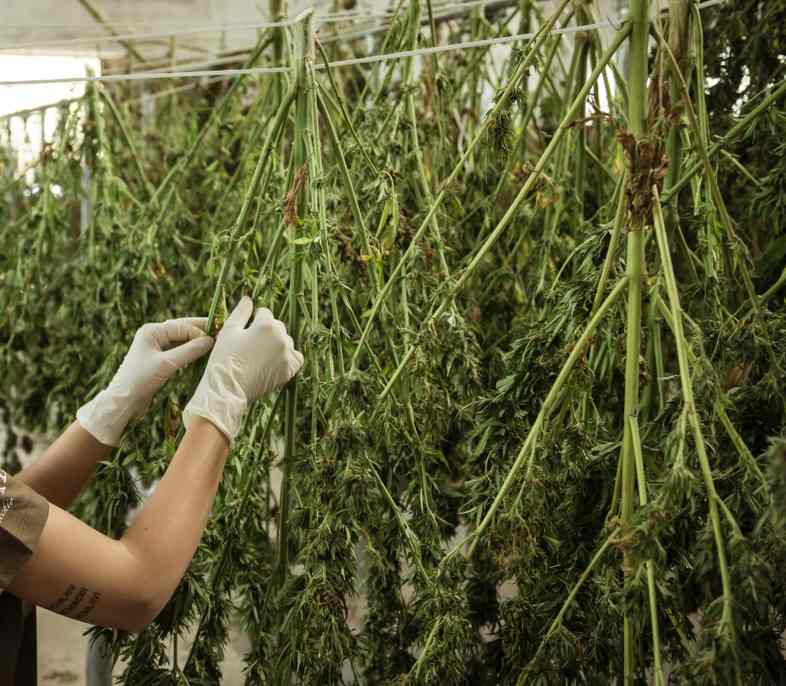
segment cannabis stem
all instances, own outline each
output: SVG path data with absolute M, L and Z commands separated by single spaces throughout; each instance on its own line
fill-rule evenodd
M 515 460 L 494 500 L 480 523 L 450 554 L 451 556 L 469 542 L 472 541 L 466 557 L 471 557 L 482 535 L 491 523 L 497 510 L 514 483 L 517 475 L 526 460 L 528 465 L 525 477 L 529 476 L 532 461 L 531 450 L 543 425 L 554 406 L 578 359 L 585 353 L 585 349 L 593 333 L 607 312 L 621 294 L 627 283 L 627 277 L 622 277 L 589 321 L 562 368 L 545 399 L 537 416 Z
M 634 508 L 634 458 L 631 426 L 627 418 L 637 416 L 639 411 L 639 364 L 641 340 L 642 281 L 644 269 L 643 236 L 645 221 L 643 216 L 630 216 L 627 243 L 627 261 L 628 291 L 626 333 L 625 372 L 624 431 L 621 455 L 621 516 L 623 527 L 630 527 Z M 629 98 L 628 120 L 631 133 L 637 142 L 645 138 L 647 133 L 645 116 L 647 103 L 647 44 L 649 32 L 649 12 L 647 0 L 630 0 L 629 7 L 632 29 L 630 39 L 629 72 L 628 76 Z M 623 683 L 627 686 L 633 686 L 635 675 L 634 627 L 627 608 L 624 613 L 624 664 Z M 626 553 L 623 564 L 626 584 L 632 572 Z M 631 172 L 631 183 L 638 170 L 634 168 Z
M 723 606 L 722 625 L 727 628 L 733 641 L 735 630 L 731 582 L 718 508 L 719 497 L 717 493 L 694 400 L 688 357 L 688 344 L 683 330 L 681 305 L 662 214 L 660 207 L 657 188 L 653 189 L 657 201 L 654 206 L 653 218 L 657 242 L 672 313 L 677 351 L 680 380 L 688 420 L 693 430 L 695 446 L 707 492 L 709 512 L 717 554 L 723 592 Z M 739 664 L 735 649 L 735 666 L 739 682 Z

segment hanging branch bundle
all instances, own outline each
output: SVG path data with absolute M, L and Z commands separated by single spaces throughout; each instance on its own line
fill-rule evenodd
M 27 174 L 19 174 L 9 134 L 0 136 L 4 178 L 0 183 L 0 373 L 12 380 L 2 403 L 9 420 L 30 429 L 58 432 L 70 422 L 77 405 L 108 382 L 140 323 L 204 311 L 217 329 L 223 308 L 247 292 L 282 319 L 307 360 L 302 372 L 276 399 L 251 409 L 228 462 L 203 541 L 177 592 L 156 621 L 137 637 L 100 630 L 119 659 L 116 675 L 124 685 L 221 683 L 225 648 L 236 628 L 247 635 L 246 684 L 748 684 L 786 681 L 783 639 L 786 623 L 784 476 L 786 341 L 783 136 L 786 132 L 786 94 L 781 49 L 786 37 L 786 3 L 750 0 L 718 9 L 673 0 L 667 14 L 651 15 L 647 1 L 630 0 L 628 17 L 609 37 L 595 27 L 590 4 L 561 0 L 548 10 L 528 1 L 438 23 L 431 2 L 403 1 L 370 40 L 318 45 L 313 15 L 261 36 L 245 65 L 292 66 L 291 73 L 239 78 L 227 89 L 207 87 L 167 94 L 166 106 L 144 109 L 113 86 L 90 86 L 83 102 L 73 104 Z M 119 536 L 139 493 L 160 478 L 183 430 L 179 418 L 202 369 L 200 365 L 172 380 L 98 473 L 76 510 L 90 525 Z M 509 36 L 514 30 L 535 32 L 527 42 L 363 64 L 329 66 L 329 60 Z M 627 74 L 615 67 L 622 49 L 627 50 Z M 286 4 L 273 0 L 274 16 L 286 17 Z M 750 25 L 766 16 L 767 33 Z

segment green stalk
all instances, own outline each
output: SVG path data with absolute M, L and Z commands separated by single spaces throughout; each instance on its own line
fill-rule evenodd
M 689 347 L 684 333 L 682 320 L 683 316 L 660 204 L 655 202 L 653 215 L 655 232 L 670 303 L 678 361 L 680 381 L 688 420 L 693 430 L 694 442 L 707 492 L 709 512 L 718 560 L 723 594 L 722 624 L 726 627 L 733 640 L 736 633 L 733 614 L 733 600 L 730 573 L 726 557 L 725 546 L 718 509 L 719 497 L 717 493 L 694 400 L 693 389 L 688 358 Z M 736 681 L 740 684 L 740 668 L 738 655 L 735 650 L 735 663 Z M 655 197 L 658 198 L 657 188 L 654 188 Z
M 109 108 L 120 130 L 124 143 L 127 147 L 133 161 L 142 186 L 149 196 L 152 196 L 154 189 L 146 175 L 139 155 L 133 140 L 130 135 L 124 118 L 118 109 L 107 89 L 102 87 L 98 89 L 100 94 Z
M 111 168 L 110 163 L 106 157 L 107 153 L 105 136 L 103 115 L 100 110 L 97 94 L 98 85 L 94 82 L 89 82 L 87 90 L 88 94 L 89 118 L 95 128 L 95 141 L 90 148 L 93 152 L 92 167 L 90 177 L 90 197 L 91 217 L 88 229 L 88 254 L 91 262 L 95 262 L 96 252 L 96 241 L 95 234 L 100 214 L 106 210 L 107 205 L 105 195 L 107 178 L 111 175 Z
M 235 94 L 244 80 L 244 76 L 236 77 L 232 84 L 223 96 L 219 104 L 212 110 L 209 118 L 204 124 L 184 156 L 175 164 L 171 168 L 157 188 L 150 202 L 155 206 L 160 204 L 161 208 L 152 226 L 158 224 L 168 209 L 173 194 L 169 192 L 173 183 L 179 174 L 185 171 L 197 153 L 207 135 L 225 114 Z M 260 39 L 255 48 L 244 65 L 244 68 L 252 68 L 256 63 L 262 52 L 267 45 L 267 41 Z M 163 203 L 160 199 L 166 194 Z
M 752 183 L 761 190 L 765 189 L 765 184 L 754 176 L 746 167 L 741 164 L 737 158 L 726 150 L 721 150 L 721 155 L 726 159 L 741 173 Z
M 357 121 L 361 112 L 365 111 L 370 104 L 371 107 L 375 106 L 382 92 L 390 81 L 390 75 L 393 70 L 393 65 L 389 64 L 389 67 L 385 77 L 376 93 L 371 98 L 371 103 L 367 103 L 367 95 L 371 82 L 375 83 L 379 81 L 378 75 L 382 63 L 377 63 L 372 69 L 374 75 L 367 79 L 363 88 L 357 99 L 357 105 L 352 114 L 351 119 L 353 123 Z M 395 8 L 394 15 L 390 17 L 389 26 L 384 38 L 379 52 L 382 54 L 389 52 L 389 48 L 394 34 L 394 28 L 399 18 L 399 14 L 404 4 L 404 0 L 399 0 Z
M 543 426 L 551 413 L 562 390 L 579 358 L 583 355 L 593 333 L 608 311 L 622 293 L 627 283 L 627 277 L 623 277 L 612 290 L 589 321 L 567 359 L 545 399 L 538 414 L 529 431 L 516 458 L 492 504 L 476 528 L 450 552 L 449 556 L 453 555 L 465 545 L 471 541 L 470 547 L 467 553 L 467 558 L 471 557 L 483 533 L 491 523 L 497 510 L 514 483 L 517 476 L 526 460 L 527 470 L 525 477 L 529 476 L 532 464 L 532 448 Z
M 660 634 L 659 628 L 657 596 L 654 572 L 654 565 L 652 560 L 646 560 L 646 566 L 650 619 L 652 634 L 655 678 L 655 686 L 663 686 L 664 678 L 662 664 Z M 648 502 L 643 454 L 637 417 L 630 415 L 629 420 L 635 458 L 639 499 L 640 506 L 645 507 Z
M 685 64 L 685 47 L 687 39 L 689 20 L 689 6 L 687 0 L 669 0 L 669 38 L 673 53 L 683 67 Z M 666 192 L 676 186 L 682 164 L 682 143 L 679 126 L 673 125 L 669 128 L 666 148 L 669 165 L 663 187 Z M 676 82 L 676 74 L 669 80 L 669 95 L 672 105 L 678 101 L 680 97 L 679 88 Z M 674 224 L 677 220 L 676 204 L 670 206 L 669 217 L 670 223 Z
M 408 60 L 406 64 L 403 79 L 404 88 L 408 91 L 406 98 L 406 105 L 409 118 L 410 141 L 415 158 L 417 181 L 426 204 L 430 207 L 435 203 L 429 185 L 418 136 L 418 128 L 415 101 L 411 86 L 413 66 L 413 60 Z M 443 274 L 445 278 L 450 278 L 450 272 L 445 258 L 444 247 L 436 215 L 432 213 L 431 224 Z M 411 0 L 410 23 L 414 29 L 410 37 L 410 49 L 414 49 L 417 44 L 417 39 L 420 22 L 420 7 L 419 0 Z M 438 121 L 442 119 L 437 115 Z
M 473 150 L 484 136 L 490 124 L 502 108 L 506 106 L 512 92 L 522 78 L 557 19 L 570 0 L 562 0 L 558 8 L 533 41 L 532 47 L 509 81 L 507 85 L 466 150 L 443 183 L 442 188 L 412 238 L 409 245 L 374 302 L 353 358 L 351 368 L 356 371 L 359 354 L 370 331 L 379 310 L 406 262 L 412 257 L 419 242 L 451 185 L 462 171 Z M 530 178 L 540 174 L 532 174 Z
M 218 202 L 211 218 L 211 223 L 216 223 L 221 215 L 225 204 L 236 184 L 242 175 L 250 150 L 254 149 L 270 120 L 262 121 L 258 112 L 251 112 L 250 117 L 255 123 L 250 135 L 244 136 L 244 143 L 246 143 L 246 147 L 243 153 Z M 272 91 L 268 91 L 259 97 L 258 101 L 260 105 L 269 98 Z M 272 38 L 268 38 L 268 43 L 272 43 Z
M 492 46 L 486 46 L 474 49 L 471 57 L 463 68 L 463 74 L 456 80 L 460 83 L 463 83 L 472 75 L 476 73 L 482 68 L 482 64 L 486 59 Z M 509 25 L 515 17 L 517 9 L 511 14 L 499 28 L 493 38 L 498 38 L 511 33 L 507 30 Z M 463 93 L 462 89 L 457 88 L 450 94 L 443 104 L 443 106 L 450 106 Z
M 517 686 L 523 686 L 527 683 L 527 679 L 534 663 L 540 655 L 545 645 L 550 639 L 561 625 L 565 615 L 575 599 L 580 589 L 595 567 L 600 561 L 607 550 L 615 541 L 614 537 L 616 532 L 612 532 L 598 549 L 587 566 L 582 573 L 563 604 L 559 612 L 553 621 L 540 643 L 535 654 L 518 678 L 517 682 Z
M 439 71 L 439 61 L 436 53 L 431 55 L 432 68 L 433 74 L 433 100 L 432 109 L 436 119 L 440 143 L 445 140 L 445 135 L 444 126 L 442 118 L 442 99 L 439 92 L 439 85 L 438 81 Z M 436 26 L 432 6 L 432 0 L 426 0 L 430 32 L 431 46 L 436 48 L 437 42 Z
M 725 408 L 725 397 L 719 392 L 714 401 L 713 406 L 715 414 L 718 418 L 732 443 L 735 447 L 742 462 L 753 472 L 761 483 L 764 492 L 768 494 L 770 501 L 769 483 L 760 468 L 755 458 L 748 448 L 743 439 L 732 422 Z M 653 302 L 674 336 L 676 336 L 676 330 L 672 313 L 656 291 L 653 298 Z M 699 361 L 693 349 L 688 345 L 687 351 L 689 362 L 694 365 Z M 666 374 L 662 371 L 658 373 L 661 377 Z
M 426 203 L 430 208 L 435 202 L 428 181 L 418 138 L 417 119 L 414 98 L 411 91 L 407 98 L 410 123 L 411 142 L 416 162 L 417 179 Z M 442 271 L 445 278 L 450 278 L 450 273 L 444 253 L 444 245 L 436 216 L 432 213 L 431 224 Z
M 238 236 L 241 228 L 245 224 L 252 198 L 256 195 L 259 187 L 259 195 L 264 195 L 270 176 L 266 174 L 260 189 L 260 180 L 264 171 L 268 168 L 271 158 L 270 151 L 277 142 L 283 128 L 282 124 L 286 119 L 291 105 L 297 92 L 292 88 L 281 103 L 275 116 L 274 124 L 269 131 L 259 155 L 252 177 L 245 192 L 242 205 L 229 236 L 227 249 L 222 262 L 210 305 L 206 330 L 212 331 L 215 323 L 219 305 L 223 294 L 223 288 L 229 266 L 237 248 Z M 185 432 L 185 427 L 181 424 L 176 441 L 180 442 Z M 200 378 L 207 364 L 206 360 L 202 364 Z
M 284 57 L 284 49 L 285 27 L 274 27 L 272 30 L 273 42 L 274 66 L 283 66 L 285 62 Z M 268 8 L 271 19 L 275 22 L 283 21 L 286 17 L 287 8 L 286 4 L 286 0 L 269 0 Z M 271 90 L 271 94 L 274 99 L 274 103 L 279 103 L 283 95 L 283 80 L 277 75 L 273 75 L 273 82 Z
M 580 213 L 582 217 L 586 218 L 584 198 L 585 190 L 585 180 L 587 156 L 586 113 L 586 97 L 578 113 L 578 132 L 576 137 L 575 178 L 575 189 L 580 205 Z M 577 68 L 574 78 L 575 87 L 578 92 L 578 86 L 586 78 L 588 62 L 592 38 L 591 34 L 583 33 L 576 33 L 574 39 L 574 51 L 578 52 Z M 580 24 L 589 23 L 589 16 L 585 9 L 580 6 L 577 12 L 577 20 Z
M 435 307 L 421 326 L 423 330 L 444 311 L 474 272 L 487 253 L 494 245 L 524 200 L 534 188 L 544 169 L 566 133 L 582 101 L 587 95 L 595 80 L 629 33 L 630 24 L 626 24 L 618 33 L 579 94 L 569 109 L 547 147 L 543 152 L 533 171 L 528 177 L 521 189 L 497 225 L 474 255 L 439 305 Z M 414 352 L 417 344 L 413 344 L 408 349 L 395 371 L 378 397 L 374 415 L 382 408 L 382 401 L 390 391 Z M 397 266 L 385 287 L 396 277 L 412 246 L 412 244 Z M 371 320 L 385 291 L 384 288 L 373 308 L 364 332 L 367 334 Z M 441 200 L 442 191 L 417 233 L 420 234 L 433 211 Z M 418 235 L 413 238 L 413 244 Z M 359 354 L 356 350 L 355 357 Z
M 367 267 L 373 295 L 381 288 L 380 275 L 377 266 L 377 261 L 374 257 L 369 240 L 369 232 L 362 212 L 360 208 L 353 181 L 344 155 L 343 148 L 330 113 L 321 95 L 317 93 L 317 101 L 323 118 L 327 126 L 332 145 L 338 159 L 338 165 L 350 202 L 351 209 L 359 230 L 364 252 L 368 257 Z
M 245 223 L 252 200 L 256 195 L 264 195 L 270 175 L 266 174 L 264 184 L 259 188 L 263 172 L 268 168 L 271 157 L 271 151 L 283 129 L 283 124 L 286 120 L 290 107 L 296 96 L 296 92 L 293 88 L 287 94 L 282 101 L 275 116 L 274 122 L 270 129 L 260 152 L 252 177 L 245 192 L 241 209 L 230 232 L 228 253 L 222 263 L 209 311 L 207 331 L 212 329 L 229 263 L 234 251 L 236 238 L 241 228 Z
M 307 63 L 307 85 L 310 102 L 309 112 L 310 118 L 310 134 L 307 138 L 310 181 L 313 185 L 311 192 L 316 209 L 328 286 L 329 296 L 335 334 L 340 338 L 341 331 L 335 284 L 338 279 L 332 260 L 327 217 L 327 206 L 325 184 L 321 181 L 324 176 L 324 166 L 319 125 L 319 105 L 321 101 L 312 63 Z M 313 331 L 317 331 L 319 322 L 317 277 L 319 264 L 314 262 L 312 268 L 314 272 L 313 278 L 312 301 Z M 344 370 L 344 342 L 338 339 L 336 348 L 339 360 L 339 368 L 343 376 Z M 318 374 L 315 375 L 313 402 L 314 407 L 318 406 Z M 330 131 L 335 135 L 335 129 L 323 105 L 323 115 L 328 122 Z M 333 145 L 343 162 L 343 152 L 337 144 L 337 135 Z M 332 354 L 327 353 L 329 368 L 333 368 Z M 312 428 L 312 441 L 316 441 L 316 424 Z M 355 193 L 351 184 L 348 169 L 345 180 L 349 180 L 351 192 Z M 358 207 L 358 216 L 362 216 Z M 357 204 L 356 196 L 353 201 Z M 365 227 L 361 223 L 362 231 Z M 371 276 L 376 275 L 373 270 Z M 316 408 L 313 416 L 316 417 Z
M 561 35 L 552 36 L 552 44 L 539 72 L 539 78 L 535 88 L 527 97 L 527 108 L 520 124 L 516 140 L 511 147 L 512 153 L 508 157 L 493 195 L 499 194 L 515 161 L 519 161 L 523 163 L 526 159 L 526 135 L 529 124 L 540 101 L 544 86 L 549 77 L 552 64 L 561 44 Z M 560 24 L 560 28 L 564 28 L 571 22 L 574 12 L 570 9 Z
M 666 393 L 664 389 L 665 369 L 662 343 L 660 322 L 655 320 L 655 313 L 657 310 L 657 304 L 653 300 L 651 310 L 651 323 L 650 327 L 652 338 L 652 355 L 655 371 L 655 378 L 653 382 L 657 390 L 657 411 L 660 412 L 665 408 L 665 401 Z
M 735 249 L 747 250 L 736 234 L 733 224 L 718 184 L 717 177 L 711 163 L 705 142 L 706 132 L 703 132 L 692 103 L 688 87 L 680 68 L 677 60 L 661 32 L 654 26 L 655 33 L 663 49 L 670 60 L 675 76 L 675 81 L 678 85 L 685 105 L 689 123 L 697 142 L 696 148 L 702 162 L 714 205 L 725 231 L 728 246 Z M 768 331 L 762 316 L 759 296 L 756 293 L 751 276 L 743 257 L 738 262 L 742 276 L 743 283 L 755 315 L 764 332 Z M 777 368 L 777 363 L 772 347 L 771 341 L 767 340 L 771 359 Z
M 742 437 L 734 426 L 724 406 L 722 399 L 719 396 L 714 403 L 714 410 L 729 438 L 739 454 L 742 461 L 755 473 L 761 484 L 765 493 L 770 494 L 770 488 L 769 483 L 757 463 L 755 458 Z
M 117 33 L 110 23 L 96 7 L 88 0 L 77 0 L 82 7 L 87 11 L 94 20 L 106 29 L 108 33 L 114 37 L 121 35 Z M 145 59 L 136 49 L 131 42 L 122 39 L 118 41 L 126 50 L 131 57 L 144 64 L 147 63 Z
M 630 217 L 627 241 L 627 258 L 628 294 L 626 328 L 625 385 L 624 418 L 635 417 L 639 411 L 639 391 L 642 303 L 642 282 L 644 270 L 643 234 L 644 217 Z M 629 9 L 632 25 L 630 48 L 628 81 L 629 93 L 628 121 L 631 132 L 637 141 L 646 137 L 647 75 L 647 46 L 649 34 L 649 9 L 647 0 L 630 0 Z M 631 525 L 634 506 L 634 463 L 633 440 L 629 421 L 625 421 L 621 457 L 621 518 L 624 529 Z M 632 686 L 634 682 L 635 664 L 634 626 L 626 607 L 623 622 L 624 644 L 624 669 L 622 683 L 626 686 Z M 631 564 L 625 552 L 623 565 L 626 585 L 631 572 Z
M 310 99 L 307 87 L 307 71 L 309 62 L 313 63 L 314 45 L 312 25 L 313 9 L 301 13 L 294 30 L 297 60 L 295 127 L 292 168 L 295 177 L 306 170 L 308 147 L 307 139 L 312 120 Z M 287 577 L 289 565 L 289 515 L 290 509 L 291 467 L 294 459 L 296 436 L 297 395 L 298 385 L 294 379 L 286 388 L 285 423 L 285 451 L 283 463 L 278 534 L 278 553 L 274 579 L 277 589 L 281 589 Z M 289 227 L 290 245 L 289 315 L 288 330 L 297 349 L 300 343 L 300 312 L 299 299 L 302 288 L 302 258 L 297 241 L 298 225 L 292 223 Z M 296 200 L 298 216 L 303 217 L 310 207 L 309 186 L 305 183 Z
M 759 303 L 762 305 L 776 295 L 786 282 L 786 266 L 774 284 L 764 293 L 759 298 Z
M 617 207 L 614 218 L 609 244 L 594 298 L 592 312 L 595 312 L 600 304 L 613 265 L 614 259 L 621 234 L 625 216 L 626 204 L 626 195 L 624 191 L 627 180 L 626 172 L 619 180 L 617 191 L 618 195 Z
M 358 147 L 375 175 L 379 173 L 377 168 L 367 151 L 366 147 L 359 138 L 357 131 L 346 108 L 345 100 L 341 91 L 335 81 L 332 69 L 329 65 L 328 57 L 324 49 L 318 40 L 316 44 L 322 58 L 325 69 L 335 97 L 335 102 L 341 113 L 343 118 L 353 137 Z
M 381 490 L 392 510 L 404 537 L 410 549 L 415 566 L 424 580 L 429 578 L 423 565 L 421 551 L 421 545 L 417 536 L 409 525 L 406 517 L 395 501 L 384 481 L 373 464 L 369 459 L 368 465 Z
M 771 106 L 786 95 L 786 78 L 779 83 L 776 89 L 747 114 L 741 118 L 722 136 L 712 146 L 705 150 L 707 159 L 711 159 L 726 145 L 735 139 L 739 134 L 743 132 Z M 704 166 L 703 158 L 693 164 L 683 175 L 675 185 L 663 193 L 661 200 L 664 205 L 668 204 L 673 198 Z
M 556 204 L 549 206 L 545 214 L 544 223 L 546 227 L 543 238 L 543 255 L 539 257 L 540 265 L 540 274 L 536 290 L 539 294 L 544 290 L 546 276 L 551 260 L 551 250 L 566 202 L 565 193 L 560 193 Z M 572 55 L 569 72 L 565 88 L 565 104 L 573 99 L 583 83 L 579 77 L 579 66 L 582 59 L 582 50 L 575 49 Z M 560 179 L 568 177 L 569 158 L 569 151 L 572 135 L 568 135 L 563 139 L 562 144 L 556 154 L 554 178 Z M 577 113 L 583 121 L 586 102 L 582 101 Z M 586 68 L 583 75 L 586 76 Z

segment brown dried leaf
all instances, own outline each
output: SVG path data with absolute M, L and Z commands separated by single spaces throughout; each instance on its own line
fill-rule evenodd
M 291 187 L 284 199 L 284 223 L 290 226 L 295 226 L 299 220 L 298 210 L 297 208 L 299 195 L 304 185 L 307 175 L 307 166 L 305 163 L 295 174 Z

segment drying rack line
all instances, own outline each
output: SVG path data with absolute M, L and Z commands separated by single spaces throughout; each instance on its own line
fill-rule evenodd
M 283 19 L 285 20 L 250 23 L 239 23 L 219 26 L 215 25 L 149 33 L 130 33 L 115 35 L 99 35 L 47 41 L 0 47 L 0 52 L 46 48 L 101 43 L 112 43 L 124 41 L 140 41 L 196 35 L 207 33 L 217 33 L 287 27 L 293 25 L 297 19 Z M 361 19 L 372 21 L 391 17 L 397 13 L 393 10 L 376 12 L 368 11 L 329 13 L 315 17 L 322 23 L 336 23 Z M 487 0 L 470 0 L 466 2 L 445 4 L 434 7 L 435 11 L 453 10 L 487 4 Z
M 115 35 L 106 35 L 42 42 L 30 43 L 12 46 L 4 46 L 0 48 L 0 52 L 5 52 L 40 48 L 63 47 L 75 45 L 125 41 L 140 41 L 194 35 L 232 30 L 232 31 L 287 27 L 293 25 L 295 20 L 288 19 L 279 21 L 253 23 L 228 29 L 217 29 L 213 27 L 202 27 L 193 29 L 150 33 L 134 33 Z
M 235 51 L 227 55 L 220 53 L 213 58 L 191 59 L 177 62 L 171 66 L 167 64 L 165 59 L 159 60 L 160 71 L 187 71 L 199 69 L 206 69 L 216 65 L 227 64 L 238 61 L 244 55 L 248 55 L 250 50 Z M 434 6 L 434 18 L 436 22 L 441 22 L 447 19 L 453 18 L 474 7 L 481 5 L 490 10 L 508 9 L 515 4 L 515 0 L 474 0 L 470 2 L 445 4 Z M 350 31 L 334 31 L 321 38 L 323 44 L 331 43 L 345 39 L 350 40 L 386 30 L 398 14 L 393 10 L 389 15 L 384 16 L 385 21 L 377 22 L 366 28 L 355 22 Z M 103 75 L 126 73 L 137 73 L 156 70 L 149 68 L 130 72 L 126 70 L 116 70 L 112 72 L 107 72 Z M 423 21 L 424 25 L 429 19 L 425 18 Z
M 122 82 L 184 78 L 220 77 L 225 78 L 249 75 L 267 75 L 291 72 L 291 67 L 257 67 L 247 68 L 216 70 L 215 69 L 167 72 L 142 72 L 103 76 L 90 76 L 24 80 L 18 81 L 0 81 L 0 86 L 38 85 L 67 83 Z M 387 61 L 454 51 L 508 44 L 533 38 L 536 32 L 494 38 L 462 42 L 439 46 L 372 55 L 331 62 L 328 67 L 341 67 Z M 551 30 L 550 34 L 563 35 L 617 26 L 619 22 L 610 20 Z M 707 0 L 697 5 L 700 9 L 722 4 L 727 0 Z M 315 69 L 322 69 L 326 66 L 320 63 L 315 65 Z M 288 20 L 287 24 L 292 25 L 294 20 Z

